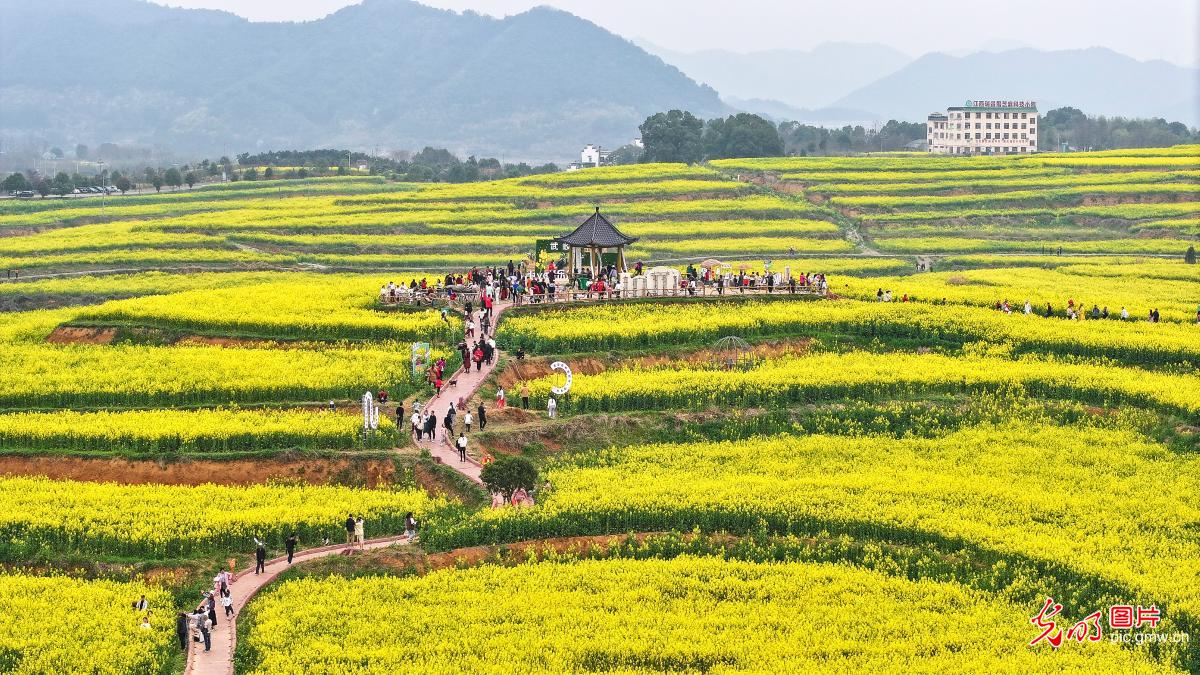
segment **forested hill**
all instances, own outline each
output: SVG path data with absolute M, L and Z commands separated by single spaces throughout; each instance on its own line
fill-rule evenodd
M 317 21 L 301 23 L 253 23 L 224 12 L 167 8 L 136 0 L 38 0 L 0 0 L 0 100 L 0 132 L 9 135 L 40 135 L 53 144 L 117 142 L 156 143 L 199 152 L 240 151 L 284 147 L 443 146 L 459 152 L 502 156 L 506 159 L 564 159 L 589 142 L 614 147 L 630 140 L 647 114 L 680 107 L 704 116 L 726 112 L 716 92 L 695 82 L 633 44 L 569 13 L 541 8 L 503 19 L 436 9 L 405 0 L 368 0 Z

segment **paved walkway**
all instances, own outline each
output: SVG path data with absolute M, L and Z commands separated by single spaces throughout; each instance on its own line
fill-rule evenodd
M 444 439 L 445 430 L 440 424 L 447 410 L 461 399 L 467 403 L 491 373 L 499 361 L 501 352 L 498 345 L 491 364 L 484 364 L 483 370 L 458 371 L 448 379 L 455 383 L 452 387 L 447 383 L 440 394 L 435 395 L 423 404 L 422 411 L 433 410 L 438 421 L 436 440 L 423 439 L 415 442 L 417 446 L 426 450 L 439 462 L 453 469 L 477 484 L 481 484 L 480 474 L 482 467 L 477 460 L 471 457 L 470 453 L 480 454 L 478 446 L 471 443 L 471 437 L 468 433 L 468 462 L 461 462 L 454 442 L 457 438 Z M 492 321 L 493 333 L 504 310 L 511 306 L 510 302 L 496 302 L 493 306 L 493 316 Z M 494 402 L 485 402 L 485 408 L 495 411 Z M 459 411 L 458 421 L 464 411 Z M 476 416 L 473 406 L 470 411 Z M 474 428 L 479 428 L 477 419 Z
M 236 619 L 241 610 L 260 590 L 288 568 L 285 556 L 267 562 L 264 574 L 255 575 L 252 568 L 243 570 L 230 588 L 235 612 L 232 622 L 225 619 L 222 608 L 218 606 L 218 623 L 212 632 L 212 651 L 204 652 L 202 643 L 191 643 L 185 675 L 232 675 L 234 654 L 236 647 Z M 427 401 L 424 409 L 437 412 L 439 423 L 437 440 L 422 439 L 416 445 L 427 450 L 438 460 L 476 483 L 481 483 L 480 477 L 481 465 L 474 459 L 464 462 L 460 461 L 452 440 L 447 441 L 441 436 L 445 432 L 440 426 L 440 421 L 448 407 L 460 400 L 469 401 L 498 363 L 500 352 L 498 348 L 492 362 L 481 370 L 459 371 L 453 378 L 455 386 L 444 386 L 443 391 Z M 300 551 L 293 557 L 293 565 L 341 553 L 347 548 L 344 544 Z M 405 540 L 403 536 L 396 536 L 366 541 L 364 548 L 369 549 L 383 548 Z M 510 303 L 497 303 L 493 306 L 493 327 Z
M 264 574 L 255 575 L 250 567 L 238 573 L 236 580 L 230 587 L 235 612 L 232 621 L 226 619 L 223 608 L 217 604 L 218 623 L 211 632 L 211 651 L 205 652 L 202 643 L 192 643 L 185 671 L 186 675 L 232 675 L 234 653 L 236 646 L 236 620 L 241 610 L 256 593 L 289 567 L 285 556 L 267 561 Z M 348 547 L 343 544 L 300 551 L 293 557 L 293 565 L 342 553 Z M 364 543 L 364 549 L 377 549 L 404 542 L 403 535 L 370 540 Z

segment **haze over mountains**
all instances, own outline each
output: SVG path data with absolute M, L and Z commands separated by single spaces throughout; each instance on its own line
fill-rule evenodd
M 687 53 L 673 52 L 642 42 L 644 46 L 698 81 L 716 88 L 728 103 L 776 117 L 811 122 L 886 120 L 921 121 L 932 111 L 973 99 L 1007 99 L 1036 100 L 1043 111 L 1069 105 L 1089 113 L 1133 117 L 1162 117 L 1200 127 L 1200 71 L 1159 60 L 1142 62 L 1105 48 L 1048 51 L 1025 47 L 1007 50 L 1005 41 L 990 41 L 992 50 L 952 54 L 932 53 L 913 59 L 895 49 L 877 44 L 826 43 L 811 50 L 775 50 L 743 54 L 714 51 Z
M 314 22 L 257 24 L 224 12 L 167 8 L 138 0 L 0 0 L 0 134 L 63 146 L 108 142 L 169 146 L 180 151 L 211 154 L 285 148 L 350 147 L 355 149 L 445 147 L 458 153 L 537 161 L 569 159 L 587 142 L 615 148 L 637 135 L 637 125 L 653 112 L 680 107 L 705 118 L 742 110 L 830 125 L 891 119 L 921 121 L 928 112 L 972 98 L 1034 98 L 1043 110 L 1068 104 L 1092 114 L 1164 117 L 1200 126 L 1199 71 L 1159 61 L 1141 62 L 1103 48 L 1048 52 L 1027 48 L 960 55 L 928 54 L 915 59 L 883 44 L 828 43 L 809 50 L 776 50 L 742 54 L 713 50 L 682 54 L 642 43 L 655 54 L 570 13 L 542 8 L 502 19 L 435 9 L 407 0 L 367 0 Z

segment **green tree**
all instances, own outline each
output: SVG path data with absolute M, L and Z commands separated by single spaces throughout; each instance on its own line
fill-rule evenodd
M 72 192 L 75 186 L 69 175 L 64 172 L 58 172 L 54 178 L 52 184 L 51 189 L 53 193 L 62 196 Z
M 628 144 L 615 149 L 609 157 L 609 163 L 613 165 L 621 165 L 634 164 L 640 162 L 643 153 L 643 149 L 633 144 Z
M 197 174 L 193 171 L 189 171 L 183 176 L 184 180 L 189 188 L 193 188 L 197 181 Z
M 244 171 L 242 175 L 243 180 L 253 181 L 258 179 L 258 172 L 255 167 L 251 167 Z
M 645 148 L 641 158 L 642 162 L 683 162 L 691 164 L 701 161 L 704 155 L 703 134 L 704 122 L 686 111 L 672 110 L 665 113 L 657 113 L 647 118 L 639 127 Z
M 64 153 L 62 149 L 56 146 L 50 149 L 51 155 L 56 159 L 61 159 L 64 157 Z
M 11 192 L 21 191 L 30 189 L 29 183 L 21 172 L 15 172 L 4 178 L 2 185 L 3 190 Z
M 157 171 L 153 171 L 149 179 L 151 184 L 155 188 L 156 192 L 161 192 L 161 189 L 164 183 L 164 178 L 162 173 Z
M 172 167 L 165 172 L 163 176 L 163 181 L 168 185 L 176 189 L 183 184 L 183 178 L 178 168 Z
M 44 198 L 49 194 L 50 194 L 53 188 L 51 181 L 43 176 L 36 181 L 34 185 L 34 190 L 39 193 L 40 196 Z
M 126 176 L 118 176 L 114 184 L 124 195 L 129 190 L 133 188 L 132 182 Z
M 274 167 L 268 166 L 265 170 L 263 175 L 264 179 L 272 179 L 274 176 Z
M 89 155 L 89 147 L 85 144 L 76 144 L 75 155 L 77 159 L 87 159 Z
M 1196 253 L 1194 245 L 1190 245 L 1185 253 L 1184 259 L 1187 264 L 1196 264 Z
M 723 119 L 714 119 L 707 123 L 703 137 L 706 156 L 711 159 L 720 158 L 771 157 L 784 155 L 783 141 L 776 126 L 760 116 L 748 113 L 740 113 Z
M 491 493 L 499 492 L 509 499 L 518 488 L 524 488 L 528 491 L 533 489 L 538 480 L 538 473 L 536 468 L 530 460 L 525 457 L 502 455 L 489 464 L 483 467 L 480 476 L 481 480 Z

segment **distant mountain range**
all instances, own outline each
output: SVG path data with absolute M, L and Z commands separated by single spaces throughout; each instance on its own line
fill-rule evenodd
M 670 108 L 688 109 L 703 118 L 731 112 L 713 89 L 703 86 L 624 39 L 568 13 L 543 7 L 504 19 L 435 9 L 405 0 L 367 0 L 317 21 L 301 23 L 253 23 L 224 12 L 168 8 L 136 0 L 0 0 L 0 134 L 40 136 L 55 144 L 122 142 L 168 145 L 186 151 L 209 153 L 312 147 L 417 148 L 430 145 L 510 160 L 563 160 L 589 142 L 615 147 L 638 135 L 637 126 L 650 114 Z
M 117 143 L 169 147 L 181 153 L 213 155 L 262 150 L 328 147 L 418 149 L 427 145 L 506 160 L 564 161 L 589 142 L 615 148 L 638 135 L 637 127 L 649 114 L 677 107 L 706 118 L 741 110 L 824 125 L 924 119 L 926 113 L 970 99 L 1035 99 L 1043 110 L 1067 104 L 1091 113 L 1164 117 L 1200 126 L 1199 71 L 1159 61 L 1140 62 L 1106 49 L 1042 51 L 1026 48 L 963 55 L 929 54 L 915 59 L 884 45 L 833 43 L 806 50 L 778 50 L 741 54 L 713 50 L 687 54 L 645 45 L 659 56 L 570 13 L 541 7 L 503 19 L 431 8 L 409 0 L 366 0 L 315 22 L 253 23 L 225 12 L 168 8 L 140 0 L 0 0 L 0 133 L 5 139 L 42 139 L 49 145 Z
M 772 50 L 742 53 L 719 50 L 707 50 L 688 53 L 668 50 L 643 40 L 634 40 L 638 45 L 675 66 L 694 79 L 715 88 L 726 99 L 771 99 L 799 109 L 819 108 L 831 105 L 842 97 L 899 69 L 912 61 L 911 57 L 891 47 L 879 44 L 823 43 L 810 50 Z
M 1162 117 L 1200 127 L 1200 69 L 1182 67 L 1161 60 L 1139 61 L 1105 48 L 1096 47 L 1082 50 L 1042 51 L 1028 48 L 997 52 L 981 52 L 961 57 L 930 53 L 883 77 L 838 99 L 834 106 L 872 110 L 883 116 L 912 121 L 921 120 L 931 111 L 960 104 L 967 99 L 1036 100 L 1041 111 L 1068 105 L 1088 113 L 1132 117 Z
M 1029 48 L 1005 49 L 1012 41 L 991 41 L 984 46 L 992 51 L 933 53 L 914 59 L 883 45 L 838 43 L 821 45 L 809 51 L 778 50 L 741 54 L 708 51 L 691 53 L 672 52 L 647 43 L 640 43 L 698 81 L 712 85 L 736 108 L 817 124 L 833 124 L 892 119 L 920 122 L 929 113 L 971 99 L 1005 99 L 1036 100 L 1042 111 L 1069 105 L 1089 113 L 1133 117 L 1162 117 L 1200 127 L 1200 69 L 1183 67 L 1159 60 L 1142 62 L 1105 48 L 1051 51 Z

